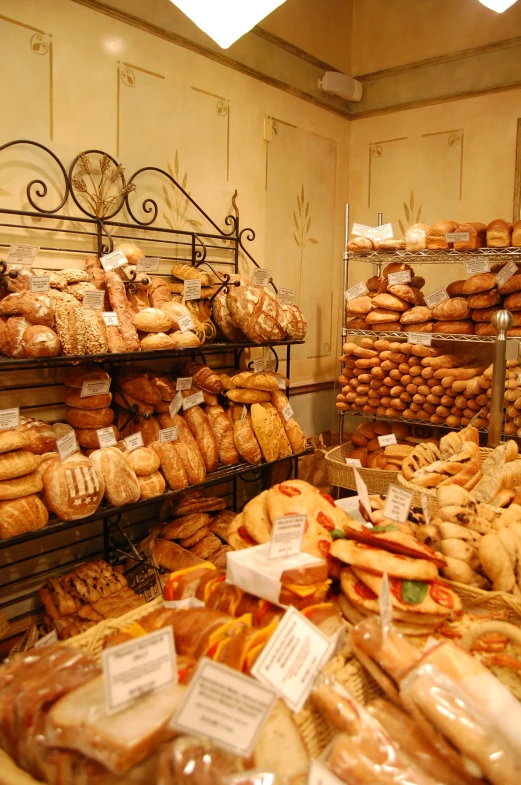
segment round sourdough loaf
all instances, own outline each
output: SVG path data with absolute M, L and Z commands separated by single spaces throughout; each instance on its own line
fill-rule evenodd
M 29 474 L 39 467 L 41 461 L 41 457 L 26 450 L 17 450 L 5 453 L 0 455 L 0 481 L 7 480 Z
M 158 471 L 160 466 L 160 461 L 159 457 L 155 451 L 148 447 L 142 447 L 132 451 L 125 456 L 137 476 L 144 476 L 152 474 Z
M 4 539 L 44 528 L 48 520 L 48 511 L 37 494 L 32 494 L 18 499 L 0 502 L 0 539 Z
M 76 520 L 94 514 L 102 499 L 105 489 L 104 481 L 101 475 L 88 458 L 77 453 L 62 461 L 58 458 L 50 462 L 43 475 L 44 501 L 48 509 L 64 520 Z
M 13 478 L 8 480 L 0 481 L 0 500 L 7 500 L 16 499 L 40 492 L 43 486 L 41 477 L 36 470 L 31 473 L 20 477 Z
M 109 407 L 112 401 L 112 397 L 111 393 L 81 397 L 81 392 L 78 388 L 66 387 L 64 398 L 64 403 L 69 406 L 81 409 L 100 409 Z
M 53 330 L 46 326 L 32 325 L 25 330 L 22 337 L 24 355 L 31 358 L 36 357 L 56 357 L 60 352 L 61 345 L 59 338 Z
M 0 432 L 0 454 L 19 449 L 25 449 L 37 454 L 41 455 L 54 449 L 56 442 L 56 436 L 52 428 L 49 424 L 35 420 L 22 422 L 17 428 Z
M 291 305 L 283 304 L 282 306 L 286 319 L 287 339 L 292 340 L 301 341 L 305 338 L 307 330 L 307 322 L 300 308 L 296 305 Z
M 94 451 L 90 456 L 91 462 L 101 475 L 105 485 L 105 497 L 113 506 L 118 507 L 135 502 L 140 498 L 140 486 L 134 470 L 124 455 L 119 449 L 112 447 Z
M 114 420 L 114 412 L 111 408 L 93 409 L 89 409 L 69 408 L 66 413 L 66 420 L 73 428 L 104 428 L 110 426 Z
M 283 339 L 286 333 L 286 318 L 281 305 L 275 297 L 263 287 L 247 285 L 242 285 L 232 289 L 227 296 L 227 304 L 235 324 L 252 342 L 259 342 L 278 341 Z
M 170 330 L 172 326 L 172 321 L 169 315 L 163 309 L 151 307 L 152 308 L 144 308 L 134 315 L 134 323 L 137 329 L 149 333 L 158 333 Z
M 81 389 L 84 383 L 88 381 L 106 381 L 110 382 L 110 376 L 106 371 L 92 364 L 85 363 L 81 365 L 68 367 L 63 371 L 61 381 L 68 387 L 77 388 Z
M 453 321 L 466 319 L 470 317 L 471 311 L 466 299 L 462 297 L 457 297 L 455 298 L 446 300 L 433 308 L 432 311 L 432 315 L 434 319 L 442 321 Z
M 99 449 L 99 440 L 96 428 L 75 428 L 76 439 L 79 446 L 83 448 L 95 449 Z M 117 441 L 119 441 L 121 437 L 120 431 L 116 426 L 112 425 L 111 427 Z
M 144 476 L 138 476 L 138 481 L 140 489 L 140 499 L 147 499 L 156 497 L 161 495 L 165 492 L 166 484 L 165 479 L 159 471 L 156 471 L 151 474 Z

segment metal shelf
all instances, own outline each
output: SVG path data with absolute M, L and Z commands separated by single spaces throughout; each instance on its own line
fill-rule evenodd
M 460 334 L 435 333 L 422 333 L 431 336 L 433 340 L 442 341 L 452 341 L 478 343 L 494 343 L 495 336 L 464 335 Z M 343 336 L 354 335 L 362 337 L 379 338 L 408 338 L 409 332 L 395 332 L 373 331 L 352 330 L 345 328 L 343 332 Z
M 400 260 L 417 264 L 457 264 L 473 259 L 486 258 L 493 262 L 507 262 L 516 257 L 521 257 L 521 247 L 511 247 L 509 248 L 485 248 L 463 251 L 451 249 L 443 250 L 431 250 L 427 249 L 413 252 L 404 250 L 400 250 L 392 252 L 380 252 L 376 251 L 360 252 L 347 251 L 347 255 L 350 260 L 373 264 L 391 263 Z

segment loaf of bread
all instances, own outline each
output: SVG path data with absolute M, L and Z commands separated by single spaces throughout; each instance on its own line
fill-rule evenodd
M 140 447 L 125 455 L 128 462 L 134 471 L 137 477 L 149 475 L 158 471 L 160 467 L 160 462 L 159 457 L 155 451 L 148 447 Z
M 201 363 L 192 362 L 187 364 L 185 368 L 186 377 L 191 377 L 194 385 L 205 391 L 217 394 L 223 392 L 223 385 L 218 375 L 210 368 L 208 366 Z
M 60 340 L 54 331 L 49 327 L 37 325 L 32 325 L 23 332 L 22 339 L 23 353 L 27 358 L 44 357 L 54 357 L 59 355 L 61 347 Z
M 432 319 L 432 311 L 426 306 L 414 306 L 400 316 L 400 322 L 403 324 L 417 324 L 428 321 Z
M 241 457 L 248 463 L 254 465 L 258 464 L 262 459 L 262 455 L 260 447 L 253 430 L 250 413 L 248 412 L 243 423 L 241 420 L 242 407 L 234 407 L 233 416 L 234 414 L 233 433 L 235 445 Z M 237 417 L 235 413 L 237 410 Z
M 199 449 L 196 444 L 193 445 L 186 442 L 176 441 L 173 443 L 177 454 L 184 468 L 187 475 L 189 485 L 199 485 L 205 482 L 206 476 L 206 468 Z
M 511 244 L 511 240 L 513 227 L 510 222 L 502 219 L 496 219 L 487 226 L 486 237 L 487 235 L 487 247 L 502 248 L 509 247 Z
M 521 220 L 518 220 L 513 226 L 511 242 L 513 247 L 521 247 Z
M 158 277 L 151 277 L 148 289 L 149 298 L 152 306 L 159 309 L 163 303 L 171 303 L 171 293 L 167 282 L 165 279 Z
M 232 377 L 233 387 L 255 390 L 268 391 L 270 392 L 279 389 L 277 379 L 274 375 L 264 372 L 253 373 L 243 372 Z
M 126 351 L 130 352 L 139 351 L 140 349 L 138 334 L 133 322 L 133 314 L 127 299 L 125 287 L 121 278 L 116 271 L 107 272 L 105 277 L 107 290 L 112 308 L 117 313 L 119 330 L 125 343 Z
M 458 241 L 454 242 L 453 246 L 455 250 L 473 250 L 487 246 L 486 245 L 487 226 L 483 224 L 474 222 L 463 224 L 459 224 L 454 231 L 457 233 L 469 233 L 469 240 Z
M 425 303 L 423 295 L 420 290 L 408 284 L 389 285 L 387 290 L 390 294 L 394 295 L 407 303 L 414 305 L 424 305 Z
M 447 220 L 438 222 L 431 227 L 427 236 L 427 249 L 440 250 L 451 248 L 453 243 L 448 243 L 445 238 L 445 235 L 456 231 L 457 227 L 457 223 L 453 221 Z
M 366 320 L 369 325 L 374 325 L 384 323 L 388 324 L 400 320 L 401 313 L 397 311 L 386 310 L 382 308 L 376 308 L 368 313 L 366 317 Z
M 113 506 L 118 507 L 135 502 L 140 498 L 140 487 L 134 469 L 121 451 L 113 446 L 102 449 L 96 450 L 89 456 L 91 461 L 103 478 L 105 486 L 105 497 Z
M 458 280 L 450 283 L 446 288 L 447 294 L 451 297 L 460 297 L 463 293 L 463 287 L 467 280 Z
M 0 454 L 0 481 L 7 480 L 29 474 L 36 470 L 42 461 L 42 457 L 27 450 L 16 450 Z
M 465 298 L 454 298 L 446 300 L 433 308 L 432 311 L 432 315 L 434 319 L 444 321 L 457 321 L 469 318 L 471 314 L 471 310 Z
M 7 319 L 4 329 L 0 332 L 0 353 L 13 358 L 21 358 L 26 357 L 23 336 L 26 330 L 31 327 L 31 323 L 23 317 L 19 316 L 14 316 Z
M 154 416 L 150 416 L 149 419 L 139 418 L 139 422 L 132 421 L 123 427 L 122 426 L 121 435 L 125 437 L 132 435 L 136 433 L 141 433 L 143 440 L 144 446 L 148 446 L 159 439 L 159 433 L 160 429 L 158 421 Z M 122 419 L 127 420 L 129 415 L 125 412 Z
M 270 394 L 268 391 L 252 389 L 238 388 L 234 388 L 226 393 L 227 398 L 233 402 L 245 404 L 249 403 L 270 402 Z
M 155 351 L 172 350 L 176 348 L 176 344 L 173 337 L 163 332 L 150 332 L 140 340 L 140 346 L 142 351 Z
M 509 294 L 521 290 L 521 273 L 518 272 L 512 276 L 503 284 L 499 285 L 497 289 L 498 293 L 502 295 Z
M 138 367 L 129 367 L 118 372 L 116 381 L 118 386 L 125 392 L 144 402 L 151 404 L 155 404 L 160 402 L 161 398 L 155 382 L 155 378 L 154 374 Z
M 0 315 L 8 315 L 6 316 L 19 315 L 25 317 L 31 324 L 52 327 L 54 323 L 54 310 L 51 299 L 48 295 L 23 291 L 24 292 L 14 293 L 9 295 L 0 301 Z
M 114 246 L 114 251 L 121 251 L 126 257 L 130 265 L 136 265 L 139 260 L 145 256 L 141 248 L 134 243 L 128 241 L 124 241 L 119 243 Z
M 497 286 L 496 278 L 494 274 L 490 273 L 478 273 L 470 276 L 464 283 L 462 289 L 462 294 L 467 295 L 490 291 Z
M 225 465 L 236 465 L 239 461 L 239 455 L 234 441 L 232 424 L 220 405 L 205 407 L 205 412 L 217 442 L 219 451 L 219 455 L 221 462 Z
M 348 313 L 355 314 L 366 314 L 370 312 L 372 308 L 372 301 L 371 297 L 365 295 L 360 297 L 354 298 L 346 302 L 346 309 Z
M 278 416 L 274 407 L 267 409 L 260 404 L 254 403 L 251 407 L 251 420 L 254 433 L 257 440 L 261 448 L 263 456 L 267 462 L 275 461 L 279 456 L 278 421 Z
M 455 321 L 440 321 L 436 323 L 433 332 L 448 334 L 455 334 L 470 335 L 474 334 L 475 330 L 474 322 L 467 320 L 462 321 L 459 320 Z M 451 374 L 447 374 L 448 377 Z
M 282 340 L 286 333 L 286 318 L 281 305 L 276 298 L 266 288 L 248 285 L 243 285 L 232 288 L 227 296 L 227 303 L 234 322 L 251 342 L 273 342 Z
M 94 428 L 96 429 L 108 427 L 114 422 L 114 412 L 111 408 L 91 409 L 82 409 L 69 407 L 66 413 L 66 421 L 74 428 Z
M 48 521 L 48 511 L 37 494 L 34 494 L 11 500 L 0 502 L 0 539 L 4 539 L 44 528 Z
M 88 458 L 76 453 L 62 461 L 58 458 L 49 462 L 43 476 L 44 501 L 48 509 L 64 520 L 77 520 L 94 514 L 102 499 L 105 489 L 103 478 Z
M 177 263 L 172 266 L 171 272 L 173 276 L 183 281 L 188 280 L 201 280 L 201 285 L 208 286 L 210 285 L 210 278 L 209 274 L 192 265 Z
M 430 227 L 425 224 L 418 223 L 407 228 L 405 232 L 405 245 L 407 251 L 419 251 L 424 250 L 427 246 L 427 238 L 430 228 Z
M 135 327 L 139 330 L 149 333 L 155 333 L 166 332 L 172 328 L 172 321 L 168 314 L 161 308 L 150 307 L 144 308 L 135 313 L 133 319 Z
M 374 247 L 373 243 L 370 239 L 363 237 L 354 237 L 347 243 L 347 250 L 355 252 L 365 252 L 372 251 Z
M 52 428 L 49 424 L 36 420 L 30 420 L 21 423 L 17 428 L 0 431 L 0 454 L 19 449 L 30 451 L 38 455 L 42 455 L 53 450 L 56 443 L 56 436 Z
M 75 428 L 76 441 L 80 447 L 88 449 L 99 449 L 99 439 L 96 428 Z M 121 437 L 120 431 L 116 426 L 112 425 L 111 427 L 116 441 L 119 441 Z
M 514 292 L 506 297 L 504 301 L 504 308 L 508 310 L 516 311 L 517 310 L 521 310 L 521 292 Z
M 42 490 L 43 485 L 41 475 L 36 471 L 17 477 L 0 481 L 0 501 L 16 499 L 38 493 Z
M 498 289 L 492 289 L 492 290 L 478 294 L 470 295 L 467 299 L 468 304 L 471 309 L 486 309 L 498 305 L 501 301 L 501 297 Z M 521 288 L 521 275 L 520 277 L 520 290 Z
M 160 458 L 161 470 L 169 486 L 173 490 L 181 490 L 189 486 L 187 474 L 173 442 L 159 443 L 157 440 L 150 445 L 156 452 Z
M 282 307 L 286 320 L 286 340 L 303 341 L 305 338 L 307 330 L 307 322 L 300 308 L 296 305 L 291 305 L 283 304 Z
M 296 420 L 292 417 L 287 421 L 282 412 L 289 402 L 285 394 L 282 391 L 278 390 L 272 393 L 272 403 L 277 412 L 292 449 L 293 453 L 300 453 L 306 448 L 307 442 L 305 435 Z
M 165 492 L 166 484 L 165 479 L 159 470 L 147 475 L 137 477 L 140 490 L 140 499 L 147 499 L 156 497 L 161 495 Z
M 219 463 L 219 450 L 217 442 L 212 429 L 204 412 L 199 406 L 195 406 L 184 412 L 183 417 L 190 431 L 196 442 L 203 459 L 207 472 L 215 471 Z
M 377 294 L 372 300 L 372 307 L 375 309 L 386 309 L 391 311 L 404 312 L 409 308 L 408 303 L 391 293 L 387 292 L 388 293 Z M 368 314 L 369 317 L 372 314 Z M 367 321 L 370 321 L 368 317 Z
M 212 303 L 212 317 L 219 332 L 230 342 L 237 343 L 245 340 L 245 336 L 235 323 L 227 303 L 227 294 L 222 289 L 215 297 Z M 232 276 L 231 281 L 236 277 Z

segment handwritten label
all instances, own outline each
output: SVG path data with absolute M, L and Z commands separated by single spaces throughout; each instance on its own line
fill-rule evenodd
M 488 273 L 490 269 L 489 260 L 485 258 L 477 259 L 465 262 L 466 275 L 471 275 L 481 273 Z
M 335 644 L 311 622 L 292 606 L 287 611 L 257 660 L 252 670 L 252 676 L 269 685 L 279 693 L 292 711 L 299 712 L 307 699 L 319 670 L 330 657 Z
M 6 409 L 0 410 L 0 431 L 12 429 L 17 428 L 19 425 L 20 416 L 19 413 L 19 408 L 10 408 Z
M 160 261 L 159 257 L 147 257 L 139 259 L 137 262 L 136 269 L 137 272 L 157 272 L 159 268 Z
M 181 392 L 177 392 L 176 396 L 174 398 L 171 402 L 169 406 L 169 413 L 172 418 L 178 413 L 182 406 L 183 402 L 183 398 Z
M 245 405 L 243 405 L 241 416 L 241 425 L 243 425 L 246 423 L 247 417 L 247 409 Z
M 290 404 L 288 404 L 290 403 L 286 404 L 282 410 L 282 414 L 286 422 L 288 422 L 294 415 L 294 413 Z
M 129 452 L 144 446 L 143 438 L 141 432 L 136 433 L 124 438 L 124 440 L 126 447 L 126 451 Z
M 389 274 L 388 281 L 389 285 L 396 285 L 409 283 L 411 280 L 411 272 L 407 270 L 403 271 Z
M 368 293 L 368 288 L 364 282 L 360 282 L 349 289 L 345 293 L 345 298 L 347 302 L 359 297 L 363 296 Z
M 269 360 L 265 360 L 265 371 L 268 372 L 275 372 L 277 368 L 277 361 L 276 359 L 273 359 Z
M 384 447 L 397 444 L 397 440 L 395 434 L 390 434 L 386 435 L 377 436 L 380 447 Z
M 373 227 L 359 224 L 354 222 L 351 234 L 354 236 L 363 237 L 367 239 L 373 239 Z
M 392 239 L 394 236 L 392 224 L 388 223 L 381 226 L 375 227 L 373 230 L 373 239 L 376 241 L 382 241 L 388 239 Z
M 204 657 L 199 663 L 182 704 L 173 721 L 176 727 L 187 734 L 209 738 L 219 745 L 245 758 L 250 756 L 254 748 L 256 739 L 269 715 L 276 699 L 275 692 L 251 678 L 230 668 Z
M 105 291 L 100 291 L 86 290 L 83 295 L 83 308 L 91 310 L 97 310 L 102 311 L 104 305 Z
M 128 260 L 124 253 L 120 250 L 117 250 L 110 253 L 100 257 L 100 261 L 106 273 L 113 270 L 121 267 L 128 264 Z
M 264 362 L 262 358 L 258 358 L 253 361 L 253 369 L 254 373 L 261 373 L 263 370 L 263 366 Z
M 30 291 L 33 293 L 43 293 L 49 291 L 50 287 L 50 276 L 37 276 L 33 275 L 30 280 Z
M 355 479 L 355 484 L 358 497 L 360 502 L 364 508 L 369 517 L 370 521 L 372 521 L 372 510 L 368 491 L 366 483 L 360 475 L 356 468 L 353 467 L 353 471 Z
M 163 429 L 159 431 L 159 443 L 165 443 L 177 440 L 178 434 L 178 428 L 175 426 L 169 428 Z
M 201 279 L 195 279 L 193 280 L 185 280 L 183 286 L 183 296 L 185 300 L 191 300 L 200 299 L 201 295 Z
M 286 380 L 285 378 L 277 377 L 277 382 L 279 389 L 283 391 L 284 393 L 286 390 Z
M 446 233 L 445 238 L 446 242 L 451 243 L 461 243 L 470 241 L 470 232 L 453 232 L 451 233 Z
M 301 550 L 302 541 L 307 520 L 307 515 L 288 515 L 283 517 L 274 519 L 268 553 L 268 559 L 277 559 L 299 554 Z
M 278 291 L 277 298 L 281 304 L 292 305 L 297 291 L 293 290 L 284 288 L 280 288 Z
M 191 408 L 197 405 L 204 403 L 204 397 L 202 391 L 198 391 L 198 392 L 183 399 L 183 410 L 186 411 Z
M 510 261 L 495 275 L 497 283 L 501 286 L 509 280 L 512 276 L 518 272 L 517 264 L 513 261 Z
M 388 491 L 387 496 L 383 510 L 383 516 L 391 520 L 403 523 L 407 521 L 413 498 L 413 493 L 406 490 L 395 485 L 390 485 Z
M 176 391 L 189 390 L 192 386 L 192 377 L 178 377 L 176 383 Z
M 421 504 L 426 524 L 429 525 L 431 521 L 430 511 L 429 506 L 427 494 L 424 491 L 421 495 Z
M 360 459 L 358 459 L 346 458 L 345 460 L 347 465 L 351 467 L 362 468 L 362 465 Z
M 440 304 L 449 299 L 449 295 L 447 293 L 445 288 L 441 287 L 436 290 L 425 298 L 428 308 L 432 308 Z
M 87 381 L 83 382 L 81 390 L 80 397 L 89 397 L 97 395 L 104 395 L 108 394 L 110 388 L 111 380 L 104 380 L 102 381 Z
M 102 655 L 102 662 L 107 709 L 109 714 L 119 711 L 144 695 L 158 689 L 177 682 L 176 655 L 172 627 L 166 627 L 149 634 L 103 650 Z
M 72 430 L 56 441 L 56 448 L 61 460 L 64 460 L 78 450 L 78 447 L 74 430 Z
M 112 427 L 106 427 L 108 428 L 98 429 L 96 432 L 100 448 L 101 449 L 114 446 L 118 443 L 117 442 L 114 431 Z
M 58 641 L 56 630 L 53 630 L 41 638 L 34 644 L 34 648 L 38 648 L 43 647 L 54 644 Z
M 6 263 L 10 265 L 16 265 L 31 266 L 41 247 L 31 245 L 17 244 L 12 244 L 7 255 Z
M 432 342 L 432 335 L 427 333 L 419 333 L 410 332 L 408 335 L 408 342 L 411 344 L 431 346 Z
M 186 314 L 181 316 L 177 319 L 180 331 L 184 333 L 194 328 L 194 323 L 191 314 Z
M 251 279 L 251 285 L 263 287 L 267 286 L 270 281 L 271 274 L 271 270 L 263 268 L 256 268 L 253 272 Z
M 118 321 L 118 317 L 116 312 L 102 312 L 102 317 L 107 327 L 108 326 L 118 326 L 119 322 Z

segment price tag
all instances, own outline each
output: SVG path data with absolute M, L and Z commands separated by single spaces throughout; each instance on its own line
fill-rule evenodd
M 297 291 L 293 290 L 284 288 L 280 288 L 278 292 L 277 297 L 278 301 L 282 304 L 292 305 Z
M 163 608 L 176 609 L 183 609 L 197 607 L 206 607 L 204 602 L 195 597 L 189 597 L 179 600 L 163 600 Z
M 282 414 L 286 422 L 288 422 L 294 415 L 294 413 L 290 404 L 288 403 L 282 410 Z
M 394 236 L 392 224 L 390 223 L 373 228 L 373 239 L 376 241 L 380 241 L 388 239 L 392 239 Z
M 347 302 L 351 301 L 353 299 L 363 296 L 368 293 L 368 288 L 364 282 L 360 282 L 349 289 L 345 293 L 345 298 Z
M 34 648 L 38 648 L 43 647 L 54 644 L 58 641 L 56 630 L 53 630 L 41 638 L 34 644 Z
M 137 272 L 157 272 L 159 268 L 160 261 L 159 257 L 140 258 L 137 262 L 136 269 Z
M 99 429 L 96 431 L 100 448 L 101 449 L 108 447 L 115 446 L 117 443 L 113 428 L 111 427 L 105 427 L 107 428 Z
M 477 259 L 465 262 L 466 275 L 471 275 L 479 273 L 488 273 L 490 270 L 489 260 L 485 258 Z
M 251 279 L 251 285 L 263 287 L 267 286 L 270 280 L 271 274 L 271 270 L 262 268 L 256 268 L 253 272 Z
M 361 460 L 357 459 L 347 458 L 345 460 L 347 465 L 352 467 L 361 468 L 362 468 Z
M 264 362 L 262 358 L 258 358 L 260 359 L 255 359 L 253 362 L 253 372 L 255 373 L 259 373 L 263 372 L 264 368 L 263 369 Z
M 447 293 L 445 288 L 441 287 L 436 290 L 425 298 L 428 308 L 432 308 L 439 304 L 440 304 L 449 299 L 449 295 Z
M 397 444 L 397 440 L 395 434 L 390 434 L 386 435 L 377 436 L 380 447 L 384 447 Z
M 192 386 L 192 377 L 178 377 L 176 383 L 176 391 L 189 390 Z
M 391 520 L 403 523 L 407 521 L 413 498 L 413 493 L 397 486 L 390 484 L 388 491 L 387 496 L 383 510 L 383 516 Z
M 175 426 L 169 428 L 163 429 L 159 431 L 159 442 L 164 443 L 177 440 L 178 432 L 178 428 Z
M 83 308 L 91 310 L 97 310 L 102 311 L 104 306 L 105 292 L 96 290 L 97 291 L 90 290 L 86 290 L 83 295 Z
M 250 756 L 254 748 L 256 739 L 269 715 L 276 699 L 275 692 L 251 678 L 228 667 L 204 657 L 193 676 L 182 704 L 173 721 L 176 727 L 187 734 L 209 738 L 216 743 L 238 755 L 246 758 Z
M 116 250 L 106 255 L 100 257 L 100 261 L 106 273 L 113 270 L 121 267 L 128 264 L 128 260 L 124 253 L 120 250 Z
M 172 418 L 179 412 L 183 403 L 183 400 L 181 392 L 178 392 L 174 398 L 171 402 L 169 406 L 169 413 Z
M 180 331 L 184 333 L 194 328 L 194 323 L 191 314 L 185 314 L 177 319 Z
M 353 468 L 353 471 L 355 479 L 355 483 L 357 492 L 360 502 L 366 511 L 369 517 L 370 521 L 372 521 L 372 510 L 368 491 L 367 486 L 365 482 L 360 475 L 356 468 Z
M 331 655 L 335 644 L 311 622 L 292 606 L 287 611 L 257 660 L 251 672 L 254 677 L 274 688 L 281 696 L 292 711 L 299 712 L 307 699 L 319 670 Z
M 454 232 L 452 233 L 446 233 L 445 238 L 446 242 L 450 243 L 459 242 L 470 242 L 470 232 Z
M 49 291 L 50 287 L 50 276 L 37 276 L 33 275 L 30 280 L 30 291 L 33 293 L 43 293 Z
M 0 410 L 0 431 L 12 429 L 19 427 L 19 408 L 10 408 L 6 409 Z
M 119 322 L 118 323 L 118 318 L 116 312 L 102 312 L 102 317 L 107 327 L 108 326 L 118 326 Z
M 72 430 L 56 441 L 56 448 L 61 460 L 64 460 L 78 450 L 75 433 L 74 430 Z
M 104 395 L 108 394 L 110 388 L 111 380 L 104 380 L 102 381 L 89 381 L 83 382 L 81 390 L 80 397 L 89 397 L 97 395 Z
M 16 265 L 31 266 L 41 247 L 31 245 L 17 244 L 12 244 L 7 255 L 6 263 L 10 265 Z
M 272 359 L 270 360 L 265 360 L 265 364 L 264 362 L 266 372 L 275 372 L 277 367 L 277 361 L 276 359 Z
M 109 714 L 119 711 L 144 695 L 157 689 L 177 682 L 176 655 L 172 627 L 166 627 L 136 639 L 102 650 L 102 662 L 107 709 Z
M 417 333 L 410 332 L 408 335 L 408 342 L 411 344 L 430 346 L 432 345 L 432 335 L 427 333 Z
M 357 222 L 353 224 L 351 235 L 356 236 L 363 237 L 372 240 L 374 236 L 373 232 L 373 228 L 365 225 L 358 224 Z
M 403 272 L 391 273 L 388 277 L 388 281 L 389 285 L 396 285 L 409 283 L 411 280 L 411 271 L 401 271 Z
M 286 379 L 281 377 L 277 377 L 277 382 L 279 389 L 283 391 L 284 393 L 286 390 Z
M 246 423 L 247 417 L 247 409 L 245 405 L 243 405 L 243 407 L 241 415 L 241 425 L 243 425 Z
M 336 777 L 333 773 L 317 760 L 312 760 L 310 766 L 309 774 L 308 778 L 307 785 L 342 785 L 342 781 Z
M 519 350 L 520 344 L 519 340 L 513 339 L 507 339 L 506 344 L 505 352 L 506 360 L 513 360 L 517 362 L 519 357 Z
M 428 501 L 428 497 L 424 491 L 421 495 L 421 503 L 426 524 L 428 525 L 431 523 L 431 519 Z
M 289 556 L 300 554 L 305 527 L 307 522 L 307 515 L 286 515 L 288 516 L 274 519 L 268 553 L 268 559 L 285 558 Z
M 136 433 L 124 438 L 124 440 L 126 447 L 126 451 L 130 452 L 140 447 L 144 446 L 143 438 L 141 432 Z
M 502 285 L 508 281 L 512 276 L 518 272 L 517 264 L 513 261 L 509 261 L 496 275 L 496 280 L 498 285 Z
M 380 594 L 378 600 L 381 625 L 383 639 L 385 640 L 391 628 L 393 612 L 388 575 L 384 572 Z
M 194 406 L 199 405 L 204 403 L 204 397 L 202 391 L 198 391 L 198 392 L 183 399 L 183 410 L 186 411 Z
M 200 299 L 201 295 L 201 279 L 195 279 L 193 280 L 185 280 L 183 287 L 183 296 L 185 300 L 189 300 Z

